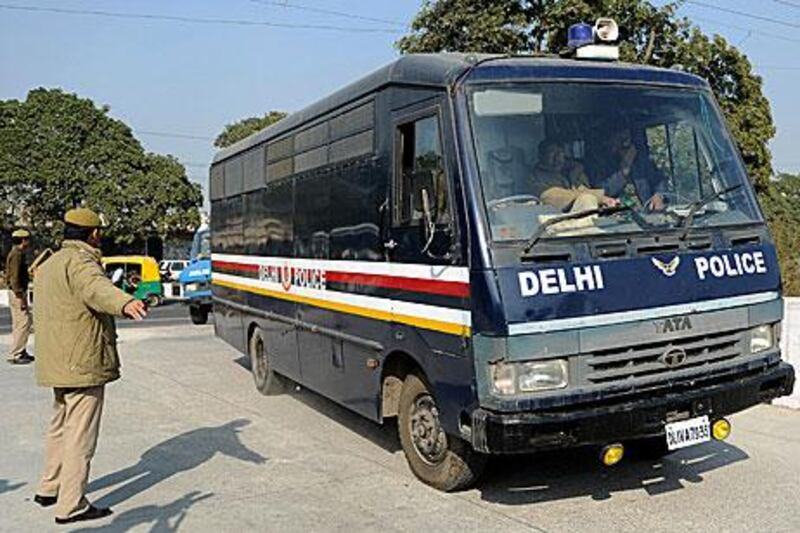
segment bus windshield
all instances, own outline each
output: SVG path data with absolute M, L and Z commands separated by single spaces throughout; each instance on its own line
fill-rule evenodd
M 207 229 L 201 229 L 196 232 L 193 239 L 191 254 L 191 258 L 194 260 L 203 259 L 210 259 L 211 255 L 210 246 L 210 231 Z
M 547 224 L 543 237 L 640 232 L 656 229 L 707 227 L 758 222 L 762 220 L 750 188 L 744 185 L 748 177 L 709 93 L 701 90 L 579 83 L 542 83 L 532 84 L 481 85 L 470 90 L 470 117 L 484 196 L 494 241 L 526 240 L 547 221 L 563 215 L 619 205 L 628 206 L 608 216 L 591 215 Z

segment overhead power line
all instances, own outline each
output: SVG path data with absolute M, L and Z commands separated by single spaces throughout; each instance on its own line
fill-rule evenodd
M 698 16 L 692 16 L 691 19 L 695 21 L 701 21 L 720 26 L 749 32 L 754 35 L 758 35 L 765 38 L 769 38 L 789 42 L 800 43 L 800 38 L 795 38 L 763 31 L 755 30 L 745 26 L 721 22 L 717 20 Z
M 142 13 L 133 13 L 98 10 L 71 9 L 54 7 L 26 6 L 1 3 L 0 9 L 31 12 L 42 12 L 75 15 L 92 16 L 123 19 L 154 20 L 185 23 L 268 27 L 290 29 L 335 31 L 357 33 L 384 33 L 397 34 L 402 32 L 397 29 L 356 27 L 312 24 L 298 24 L 251 20 L 233 19 L 200 18 L 195 17 Z
M 353 20 L 357 20 L 387 24 L 406 27 L 406 23 L 401 21 L 371 17 L 357 14 L 319 8 L 286 1 L 266 0 L 249 0 L 250 2 L 267 6 L 273 6 L 283 8 L 316 13 L 347 18 Z
M 213 141 L 215 138 L 181 133 L 165 132 L 145 130 L 135 130 L 135 133 L 141 135 L 161 137 L 203 141 Z
M 686 3 L 701 7 L 739 16 L 753 19 L 793 28 L 800 28 L 800 23 L 792 22 L 787 21 L 765 16 L 742 11 L 721 6 L 697 0 L 686 0 Z
M 771 0 L 775 3 L 795 8 L 800 9 L 800 3 L 794 2 L 787 0 Z

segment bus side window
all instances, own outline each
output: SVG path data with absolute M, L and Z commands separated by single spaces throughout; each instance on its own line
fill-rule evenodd
M 447 223 L 450 219 L 446 174 L 444 167 L 438 120 L 437 116 L 430 116 L 419 120 L 399 126 L 399 148 L 400 152 L 399 163 L 400 167 L 399 200 L 396 219 L 402 225 L 420 225 L 423 217 L 422 193 L 423 189 L 427 190 L 431 210 L 434 220 L 437 224 Z

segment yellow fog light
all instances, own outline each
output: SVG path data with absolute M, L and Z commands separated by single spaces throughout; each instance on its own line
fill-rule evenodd
M 620 462 L 624 455 L 624 448 L 622 444 L 616 443 L 604 447 L 601 453 L 601 461 L 606 466 L 612 466 Z
M 727 420 L 723 418 L 718 420 L 713 423 L 712 428 L 712 435 L 715 440 L 722 441 L 728 438 L 730 434 L 731 430 L 731 424 Z

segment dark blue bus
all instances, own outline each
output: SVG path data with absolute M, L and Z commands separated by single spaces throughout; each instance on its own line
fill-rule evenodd
M 777 255 L 740 157 L 705 80 L 682 72 L 613 62 L 556 58 L 437 54 L 406 56 L 216 155 L 210 174 L 213 296 L 216 334 L 251 358 L 255 385 L 264 394 L 276 392 L 287 377 L 378 423 L 396 416 L 402 446 L 414 475 L 442 491 L 466 487 L 478 477 L 488 456 L 585 445 L 597 446 L 605 465 L 617 462 L 628 445 L 659 453 L 728 436 L 728 415 L 792 391 L 794 369 L 781 360 L 778 344 L 783 309 Z

